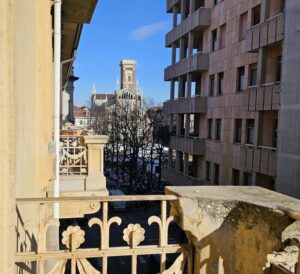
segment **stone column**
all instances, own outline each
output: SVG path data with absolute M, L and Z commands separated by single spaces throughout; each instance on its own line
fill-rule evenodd
M 186 2 L 188 1 L 184 0 L 181 0 L 181 20 L 183 21 L 186 17 Z
M 177 25 L 177 8 L 175 5 L 173 8 L 173 27 L 174 29 Z
M 188 137 L 190 132 L 190 114 L 186 114 L 185 121 L 185 137 Z
M 190 8 L 190 14 L 192 14 L 195 10 L 195 0 L 190 0 L 190 5 L 189 10 Z
M 172 65 L 176 63 L 176 45 L 174 42 L 172 45 Z
M 193 48 L 194 34 L 193 32 L 189 32 L 188 37 L 188 56 L 189 58 L 192 54 L 193 56 Z
M 106 179 L 104 175 L 104 147 L 108 140 L 108 136 L 97 135 L 92 136 L 85 136 L 85 142 L 87 146 L 88 150 L 88 175 L 86 179 L 86 191 L 94 191 L 102 193 L 104 195 L 108 195 L 106 187 Z
M 184 175 L 188 176 L 188 157 L 189 157 L 188 153 L 184 153 Z

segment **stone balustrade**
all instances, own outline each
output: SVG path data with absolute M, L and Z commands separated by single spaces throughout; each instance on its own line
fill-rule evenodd
M 166 187 L 166 193 L 178 196 L 178 199 L 171 202 L 171 214 L 177 217 L 178 223 L 186 233 L 194 249 L 194 269 L 193 274 L 232 273 L 248 274 L 261 273 L 281 274 L 286 273 L 297 273 L 298 254 L 299 236 L 300 229 L 298 220 L 300 216 L 300 201 L 296 199 L 259 187 L 233 186 L 204 186 L 186 187 Z M 293 238 L 296 242 L 290 242 Z
M 182 97 L 177 99 L 171 100 L 164 102 L 163 107 L 163 109 L 164 113 L 169 114 L 187 114 L 202 113 L 206 113 L 207 109 L 207 98 L 206 96 L 196 95 L 197 96 L 189 97 Z
M 109 258 L 127 256 L 131 260 L 123 260 L 124 269 L 131 269 L 131 274 L 144 273 L 138 267 L 138 258 L 142 256 L 147 260 L 157 253 L 159 269 L 155 273 L 166 274 L 181 273 L 184 268 L 187 274 L 238 273 L 244 274 L 259 273 L 281 274 L 286 273 L 299 273 L 298 263 L 300 232 L 300 200 L 258 187 L 234 186 L 171 186 L 166 188 L 166 195 L 123 196 L 43 198 L 23 198 L 16 201 L 17 215 L 16 230 L 18 234 L 15 259 L 16 267 L 20 272 L 30 268 L 32 274 L 57 273 L 64 273 L 69 262 L 70 273 L 76 273 L 76 267 L 82 274 L 101 273 L 105 274 L 110 272 Z M 49 227 L 60 225 L 61 220 L 51 219 L 51 213 L 54 203 L 59 203 L 61 209 L 64 205 L 72 208 L 76 204 L 81 205 L 81 212 L 73 212 L 73 217 L 86 218 L 76 224 L 61 227 L 61 246 L 56 250 L 47 248 Z M 109 214 L 110 205 L 117 202 L 128 203 L 142 202 L 147 203 L 160 203 L 158 213 L 148 215 L 148 223 L 131 223 L 120 213 Z M 189 241 L 169 244 L 169 226 L 174 220 L 181 227 Z M 150 225 L 156 225 L 158 244 L 152 245 L 144 242 L 149 234 L 145 233 Z M 22 211 L 35 208 L 37 220 L 22 219 Z M 118 239 L 118 246 L 111 245 L 112 236 Z M 97 258 L 101 264 L 92 264 L 92 258 Z M 93 247 L 86 247 L 87 242 L 91 242 Z M 153 260 L 147 267 L 154 267 Z M 94 234 L 89 233 L 93 230 Z
M 284 36 L 284 28 L 285 14 L 281 13 L 259 24 L 254 26 L 247 31 L 246 42 L 246 52 L 255 52 L 262 47 L 271 45 L 275 43 L 283 40 Z
M 76 135 L 65 135 L 61 136 L 60 151 L 60 191 L 62 196 L 74 196 L 99 195 L 107 195 L 108 193 L 106 187 L 106 179 L 104 175 L 104 147 L 108 140 L 108 136 L 94 135 Z M 51 189 L 47 192 L 52 193 Z
M 189 73 L 195 73 L 208 70 L 209 64 L 209 54 L 207 53 L 199 52 L 178 62 L 166 68 L 165 71 L 164 77 L 165 81 L 169 81 L 170 80 Z

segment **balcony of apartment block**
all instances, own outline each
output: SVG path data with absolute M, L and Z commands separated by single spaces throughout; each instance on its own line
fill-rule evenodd
M 254 26 L 247 31 L 246 42 L 246 52 L 256 52 L 259 48 L 267 46 L 272 45 L 283 40 L 284 38 L 284 28 L 285 14 L 281 13 L 259 24 Z
M 205 28 L 210 26 L 211 22 L 211 8 L 200 7 L 199 9 L 195 11 L 184 20 L 178 25 L 172 29 L 168 34 L 167 32 L 165 39 L 165 43 L 166 47 L 171 47 L 173 43 L 177 41 L 182 37 L 187 35 L 190 31 L 196 32 L 204 29 Z
M 172 100 L 169 100 L 163 103 L 163 109 L 164 113 L 169 114 L 185 114 L 206 113 L 207 109 L 207 96 L 197 95 L 196 96 L 188 97 L 183 97 Z
M 299 226 L 300 200 L 258 187 L 216 186 L 170 186 L 165 189 L 166 195 L 120 196 L 110 196 L 47 198 L 24 198 L 16 200 L 16 212 L 11 214 L 16 220 L 15 269 L 15 273 L 43 274 L 48 273 L 79 273 L 83 274 L 102 273 L 125 273 L 165 274 L 170 273 L 202 274 L 221 273 L 239 273 L 243 274 L 256 273 L 299 273 L 298 251 L 299 241 Z M 55 203 L 63 207 L 71 207 L 75 204 L 80 205 L 82 216 L 74 215 L 69 221 L 53 218 L 52 211 Z M 141 204 L 145 203 L 151 206 L 151 210 L 138 211 L 139 215 L 127 210 L 123 212 L 114 211 L 115 203 L 122 203 L 126 207 L 133 203 Z M 182 229 L 180 236 L 174 240 L 171 235 L 173 221 Z M 60 233 L 55 234 L 51 227 L 60 225 Z M 48 248 L 47 244 L 57 242 L 61 243 L 55 248 Z M 28 210 L 38 213 L 28 218 Z M 138 218 L 142 213 L 144 218 Z
M 171 135 L 169 143 L 169 147 L 178 151 L 198 156 L 199 155 L 204 155 L 205 151 L 205 140 L 204 138 L 189 136 L 183 136 Z
M 177 5 L 181 4 L 181 0 L 167 0 L 167 5 L 166 9 L 167 13 L 169 13 L 173 12 L 173 7 Z
M 199 52 L 178 62 L 170 66 L 165 69 L 164 77 L 165 81 L 168 81 L 172 79 L 177 78 L 180 76 L 187 75 L 185 74 L 191 73 L 191 74 L 195 73 L 195 74 L 202 71 L 207 71 L 209 67 L 209 54 L 207 53 Z
M 256 147 L 251 145 L 246 145 L 241 147 L 240 161 L 241 163 L 241 169 L 251 172 L 254 172 L 273 177 L 277 176 L 277 149 L 273 147 L 260 146 Z
M 265 84 L 259 87 L 256 86 L 250 87 L 247 90 L 243 92 L 243 110 L 246 111 L 264 111 L 279 110 L 280 108 L 280 98 L 281 86 L 281 82 L 274 82 L 276 83 L 271 83 Z
M 190 175 L 186 175 L 182 172 L 179 171 L 172 167 L 167 166 L 169 165 L 164 165 L 162 168 L 162 178 L 172 185 L 175 186 L 190 186 L 203 185 L 204 183 L 204 181 L 202 179 L 194 177 Z

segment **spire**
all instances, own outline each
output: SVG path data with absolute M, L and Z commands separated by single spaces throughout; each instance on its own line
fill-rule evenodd
M 117 78 L 116 83 L 116 90 L 119 90 L 120 88 L 119 84 L 119 80 Z
M 96 93 L 96 87 L 94 83 L 92 90 L 92 95 L 95 95 Z

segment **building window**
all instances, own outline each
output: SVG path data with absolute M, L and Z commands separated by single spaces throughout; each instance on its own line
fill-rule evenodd
M 249 173 L 245 172 L 244 175 L 244 185 L 247 186 L 251 186 L 252 184 L 252 173 Z
M 251 65 L 250 64 L 249 79 L 249 86 L 256 86 L 257 84 L 257 65 L 256 63 Z
M 239 186 L 240 184 L 240 171 L 235 169 L 232 169 L 232 184 L 236 186 Z
M 211 36 L 211 50 L 214 51 L 216 50 L 217 40 L 217 29 L 216 29 L 212 31 Z
M 222 95 L 224 92 L 224 73 L 222 72 L 218 74 L 218 95 Z
M 234 138 L 234 143 L 241 143 L 242 127 L 242 119 L 236 119 L 235 122 Z
M 209 95 L 212 96 L 214 95 L 215 85 L 215 79 L 214 75 L 211 75 L 209 78 Z
M 214 183 L 215 185 L 219 185 L 220 183 L 219 179 L 220 175 L 220 168 L 219 164 L 214 164 Z
M 254 126 L 255 122 L 254 119 L 247 119 L 247 136 L 246 143 L 249 144 L 253 145 L 254 143 Z
M 272 145 L 275 149 L 277 146 L 277 139 L 278 123 L 278 119 L 274 119 L 273 121 L 273 125 L 272 140 Z
M 256 25 L 260 23 L 261 7 L 261 5 L 259 5 L 255 7 L 252 10 L 252 26 Z
M 216 119 L 216 125 L 215 136 L 215 140 L 221 140 L 221 130 L 222 126 L 221 119 Z
M 240 16 L 239 31 L 239 40 L 243 40 L 246 39 L 247 29 L 247 22 L 248 14 L 247 12 L 245 13 Z
M 280 82 L 281 81 L 281 77 L 282 63 L 282 56 L 278 56 L 277 58 L 276 71 L 276 82 Z
M 221 49 L 225 47 L 226 43 L 226 24 L 223 24 L 220 29 L 220 36 L 219 45 L 219 49 Z
M 238 70 L 237 75 L 238 73 L 238 91 L 244 91 L 245 89 L 245 67 L 239 67 Z
M 206 162 L 206 181 L 210 182 L 211 180 L 211 162 L 207 161 Z
M 208 119 L 208 126 L 207 124 L 208 128 L 208 132 L 207 137 L 208 139 L 212 139 L 212 132 L 213 120 L 212 119 Z
M 214 0 L 214 5 L 216 5 L 222 2 L 224 0 Z

